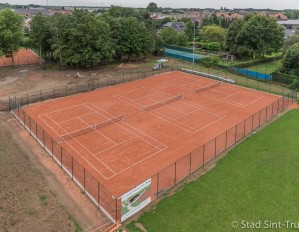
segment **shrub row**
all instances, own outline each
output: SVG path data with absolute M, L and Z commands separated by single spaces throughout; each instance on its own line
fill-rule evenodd
M 294 81 L 295 80 L 299 80 L 299 77 L 298 76 L 294 76 L 286 74 L 285 74 L 277 71 L 272 73 L 272 81 L 284 84 L 291 85 Z

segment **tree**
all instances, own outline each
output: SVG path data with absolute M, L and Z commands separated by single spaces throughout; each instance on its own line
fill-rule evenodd
M 50 25 L 49 28 L 51 35 L 50 43 L 51 45 L 52 55 L 55 60 L 59 60 L 62 65 L 64 65 L 63 58 L 62 54 L 63 34 L 66 30 L 68 26 L 67 21 L 68 23 L 67 17 L 69 17 L 63 14 L 56 14 L 58 13 L 54 14 L 49 22 Z
M 187 36 L 190 42 L 193 38 L 194 36 L 194 27 L 195 25 L 190 21 L 189 21 L 184 25 L 186 26 L 185 33 Z
M 250 15 L 241 20 L 237 20 L 232 23 L 229 28 L 226 39 L 226 46 L 230 53 L 243 58 L 256 58 L 258 59 L 268 54 L 279 51 L 283 45 L 284 37 L 284 28 L 276 23 L 276 22 L 273 18 L 257 15 Z
M 178 38 L 178 32 L 171 27 L 166 27 L 161 30 L 160 36 L 163 44 L 167 44 L 172 45 L 177 44 Z
M 186 22 L 191 22 L 192 24 L 192 22 L 191 18 L 186 17 L 182 17 L 181 22 L 188 23 Z
M 290 36 L 286 39 L 284 44 L 283 51 L 285 51 L 285 52 L 293 45 L 297 43 L 299 43 L 299 33 L 294 34 L 296 35 Z
M 11 58 L 13 66 L 13 68 L 15 63 L 14 60 L 14 56 L 15 54 L 19 49 L 23 39 L 22 24 L 22 17 L 10 9 L 5 9 L 0 11 L 0 53 L 3 53 L 7 58 Z
M 222 27 L 213 25 L 209 25 L 211 26 L 206 26 L 202 28 L 201 33 L 201 37 L 203 42 L 217 42 L 221 44 L 223 44 L 225 40 L 225 36 L 226 32 L 225 31 Z
M 288 74 L 295 75 L 299 76 L 299 43 L 297 43 L 289 48 L 285 55 L 283 59 L 283 66 L 281 70 L 283 72 Z
M 80 67 L 92 67 L 104 60 L 111 58 L 113 50 L 110 37 L 110 30 L 109 25 L 101 20 L 96 18 L 94 14 L 81 10 L 75 10 L 72 15 L 68 16 L 66 21 L 67 27 L 63 33 L 61 37 L 61 44 L 60 46 L 62 59 L 64 64 L 69 65 L 74 65 L 79 68 Z
M 127 55 L 129 60 L 133 56 L 137 57 L 149 55 L 154 49 L 154 39 L 151 33 L 147 29 L 144 22 L 139 22 L 136 18 L 132 17 L 126 18 L 113 18 L 111 17 L 106 19 L 110 26 L 111 30 L 110 35 L 111 37 L 116 59 L 121 59 L 123 55 Z
M 50 47 L 49 40 L 51 35 L 50 32 L 49 25 L 45 16 L 44 17 L 41 13 L 37 13 L 33 18 L 31 22 L 30 23 L 30 40 L 32 43 L 33 47 L 39 49 L 40 61 L 41 64 L 42 62 L 42 56 L 44 51 L 51 50 L 51 45 Z
M 188 36 L 183 32 L 179 33 L 178 34 L 177 41 L 177 45 L 180 46 L 187 46 L 188 44 Z
M 161 10 L 157 5 L 156 3 L 152 2 L 151 1 L 147 7 L 147 10 L 150 12 L 160 12 Z

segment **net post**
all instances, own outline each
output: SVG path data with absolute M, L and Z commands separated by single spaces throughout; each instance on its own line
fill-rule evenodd
M 115 220 L 117 224 L 118 215 L 117 214 L 117 210 L 118 204 L 117 203 L 118 201 L 116 197 L 115 199 L 115 203 L 116 201 L 115 206 L 115 214 L 116 212 Z M 112 197 L 113 197 L 113 196 L 112 195 Z
M 260 109 L 259 116 L 259 125 L 261 125 L 261 113 L 262 111 Z

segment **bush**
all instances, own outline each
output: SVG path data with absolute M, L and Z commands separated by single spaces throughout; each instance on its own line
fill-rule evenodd
M 294 80 L 299 80 L 299 77 L 286 74 L 279 72 L 273 72 L 272 75 L 272 79 L 275 83 L 276 82 L 284 84 L 291 85 L 294 83 Z
M 289 87 L 290 89 L 294 90 L 298 90 L 299 88 L 299 79 L 294 79 L 293 82 Z
M 202 45 L 202 49 L 213 51 L 219 51 L 221 48 L 221 44 L 217 42 L 212 42 L 210 43 L 203 43 Z

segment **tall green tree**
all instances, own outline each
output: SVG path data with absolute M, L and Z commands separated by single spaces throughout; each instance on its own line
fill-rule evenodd
M 67 21 L 68 26 L 62 35 L 61 54 L 64 64 L 69 65 L 74 65 L 77 67 L 92 67 L 98 64 L 103 60 L 108 59 L 112 57 L 113 50 L 112 45 L 110 39 L 110 29 L 107 23 L 96 18 L 94 14 L 81 10 L 75 10 L 72 15 L 68 16 Z
M 226 33 L 224 29 L 222 27 L 214 25 L 210 25 L 202 28 L 201 33 L 201 37 L 203 42 L 218 42 L 221 44 L 223 44 L 225 40 L 225 37 Z
M 148 55 L 153 51 L 154 47 L 154 41 L 152 36 L 147 30 L 144 24 L 137 22 L 139 21 L 135 18 L 132 17 L 122 20 L 122 26 L 123 30 L 122 33 L 123 53 L 127 55 L 128 55 L 128 59 L 130 60 L 131 56 L 135 56 L 138 57 Z
M 50 37 L 51 37 L 49 25 L 47 21 L 47 18 L 40 13 L 37 13 L 33 18 L 31 22 L 30 23 L 30 40 L 33 47 L 39 50 L 40 59 L 40 63 L 42 63 L 42 60 L 43 52 L 49 51 L 51 48 L 49 41 L 50 43 Z
M 19 49 L 23 39 L 22 22 L 23 18 L 12 10 L 7 8 L 0 11 L 0 53 L 3 53 L 7 58 L 11 58 L 13 66 L 14 68 L 15 64 L 14 57 L 15 54 Z
M 228 30 L 226 41 L 226 46 L 231 54 L 237 55 L 238 57 L 249 58 L 260 58 L 268 54 L 275 52 L 277 52 L 282 48 L 284 40 L 284 28 L 276 23 L 276 22 L 273 18 L 257 15 L 252 15 L 245 18 L 241 20 L 238 20 L 231 24 Z
M 147 10 L 150 12 L 160 12 L 161 11 L 161 7 L 160 9 L 157 4 L 153 2 L 150 2 L 148 6 L 147 5 Z
M 160 37 L 163 44 L 166 44 L 173 45 L 177 44 L 178 38 L 178 32 L 171 27 L 165 27 L 167 28 L 163 28 L 160 33 Z
M 285 73 L 299 76 L 299 43 L 295 44 L 288 49 L 283 59 L 283 66 L 281 70 L 281 71 Z
M 299 43 L 299 33 L 294 34 L 296 35 L 290 36 L 286 39 L 284 43 L 283 50 L 285 52 L 292 46 L 297 43 Z
M 57 13 L 53 15 L 49 21 L 49 29 L 51 34 L 51 38 L 50 40 L 52 55 L 55 60 L 59 60 L 59 61 L 63 66 L 65 63 L 63 60 L 62 52 L 63 38 L 63 33 L 72 25 L 68 25 L 68 16 L 67 16 L 63 14 L 57 14 Z
M 177 45 L 180 46 L 187 46 L 188 44 L 188 36 L 183 32 L 179 33 L 178 34 Z
M 193 40 L 194 34 L 194 29 L 196 32 L 195 24 L 192 23 L 192 21 L 187 21 L 187 23 L 185 23 L 185 28 L 186 26 L 185 33 L 187 36 L 189 40 L 189 41 Z

